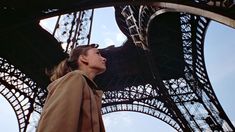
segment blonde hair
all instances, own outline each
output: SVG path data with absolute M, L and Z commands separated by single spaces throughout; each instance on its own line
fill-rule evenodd
M 46 73 L 50 76 L 50 80 L 53 81 L 57 79 L 74 70 L 77 70 L 79 66 L 78 67 L 78 63 L 77 61 L 80 55 L 86 55 L 88 50 L 93 48 L 97 48 L 98 46 L 98 44 L 92 44 L 88 45 L 82 45 L 78 46 L 71 51 L 69 57 L 70 58 L 67 58 L 62 61 L 54 68 L 52 70 L 49 74 L 48 72 Z

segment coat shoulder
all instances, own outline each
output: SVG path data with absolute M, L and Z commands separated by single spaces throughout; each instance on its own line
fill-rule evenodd
M 67 85 L 67 83 L 72 84 L 70 83 L 74 84 L 79 83 L 84 84 L 84 82 L 86 82 L 85 78 L 84 78 L 82 73 L 78 71 L 74 71 L 67 73 L 67 74 L 60 78 L 54 81 L 50 84 L 49 84 L 47 89 L 49 90 L 47 91 L 50 91 L 55 87 L 62 84 Z

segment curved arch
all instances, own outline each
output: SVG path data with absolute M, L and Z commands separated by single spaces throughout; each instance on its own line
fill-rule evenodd
M 182 131 L 182 130 L 176 121 L 173 119 L 168 115 L 163 112 L 159 109 L 155 109 L 144 105 L 136 104 L 120 104 L 116 105 L 112 105 L 108 106 L 102 108 L 102 114 L 107 114 L 113 112 L 123 111 L 127 111 L 136 112 L 144 114 L 157 118 L 162 121 L 174 128 L 174 129 L 178 131 Z
M 159 15 L 170 12 L 184 12 L 192 14 L 201 16 L 206 17 L 212 20 L 218 21 L 219 22 L 230 27 L 235 28 L 235 20 L 231 18 L 223 16 L 219 14 L 205 10 L 194 7 L 183 5 L 171 3 L 161 2 L 157 3 L 155 3 L 151 6 L 148 7 L 152 8 L 150 9 L 145 8 L 148 6 L 142 6 L 140 8 L 139 19 L 139 26 L 141 33 L 142 37 L 146 43 L 147 46 L 148 44 L 148 37 L 145 37 L 148 31 L 151 20 L 158 16 Z M 147 14 L 145 10 L 149 10 L 153 13 L 151 14 Z M 145 29 L 146 27 L 146 31 L 145 32 L 142 28 L 143 25 Z M 143 22 L 147 22 L 145 24 L 141 23 Z M 144 18 L 144 20 L 140 20 Z M 154 6 L 155 8 L 155 9 L 153 8 Z M 207 20 L 209 21 L 211 20 Z
M 182 3 L 178 4 L 180 3 L 175 4 L 177 3 L 161 2 L 152 2 L 151 4 L 155 5 L 154 6 L 166 8 L 165 10 L 167 10 L 175 12 L 188 12 L 193 14 L 205 16 L 209 18 L 220 22 L 230 26 L 233 27 L 235 27 L 234 20 L 232 17 L 228 17 L 221 14 L 210 11 L 204 9 L 200 9 L 199 6 L 195 6 L 191 5 L 192 6 L 186 5 L 185 5 Z M 19 77 L 20 78 L 23 76 L 19 76 L 23 74 L 18 74 L 21 72 L 14 73 L 18 70 L 14 70 L 10 69 L 13 71 L 5 71 L 11 73 L 6 75 L 8 77 L 13 74 L 14 75 Z M 34 98 L 40 98 L 37 100 L 42 101 L 43 99 L 43 96 L 37 97 L 34 96 L 38 96 L 34 94 L 31 94 L 28 96 Z M 31 82 L 31 80 L 27 78 L 26 79 L 24 75 L 23 77 L 25 82 L 23 84 L 26 82 L 33 86 L 33 82 Z M 24 87 L 25 88 L 19 90 L 23 90 L 25 92 L 27 92 L 28 89 L 29 91 L 29 93 L 34 93 L 31 91 L 30 90 L 32 90 Z M 39 102 L 37 102 L 35 103 L 39 106 L 43 103 Z M 14 79 L 13 80 L 10 84 L 15 84 Z M 43 92 L 39 93 L 45 95 Z M 6 80 L 10 78 L 4 78 Z M 113 2 L 115 1 L 111 1 L 109 2 Z M 34 88 L 35 88 L 36 87 L 31 87 Z M 34 90 L 36 89 L 32 89 Z M 37 93 L 36 91 L 35 93 Z M 42 100 L 40 100 L 41 98 Z
M 145 24 L 146 28 L 145 26 L 146 30 L 147 31 L 143 34 L 146 34 L 146 37 L 143 38 L 146 38 L 145 42 L 147 46 L 149 46 L 148 41 L 149 43 L 147 35 L 148 31 L 149 33 L 148 29 L 149 31 L 149 26 L 153 19 L 155 19 L 155 17 L 157 17 L 159 15 L 170 12 L 175 12 L 173 10 L 167 9 L 161 9 L 157 10 L 152 14 L 148 16 L 149 18 L 146 25 Z
M 162 8 L 169 9 L 175 12 L 184 12 L 193 14 L 203 16 L 222 23 L 232 27 L 235 28 L 235 24 L 234 16 L 230 16 L 231 14 L 226 14 L 228 15 L 227 17 L 225 12 L 214 12 L 209 10 L 208 7 L 224 9 L 229 9 L 230 7 L 232 11 L 232 4 L 229 6 L 231 7 L 219 6 L 222 5 L 221 0 L 216 2 L 221 3 L 220 5 L 213 4 L 212 1 L 208 2 L 209 3 L 197 2 L 199 3 L 193 2 L 188 2 L 170 1 L 162 2 L 157 0 L 153 1 L 149 0 L 149 1 L 142 2 L 144 1 L 118 1 L 120 2 L 109 0 L 111 1 L 103 1 L 88 5 L 84 6 L 86 4 L 84 3 L 83 2 L 84 5 L 80 5 L 79 3 L 75 4 L 77 5 L 77 9 L 74 9 L 74 11 L 90 9 L 91 8 L 97 8 L 110 6 L 114 6 L 131 4 L 138 5 L 143 4 L 151 6 L 158 8 Z M 60 12 L 60 10 L 56 11 L 53 11 L 48 13 L 47 15 L 54 14 L 52 13 Z M 65 13 L 67 12 L 69 11 L 65 11 Z M 206 6 L 201 6 L 204 5 Z M 70 10 L 71 12 L 71 7 Z
M 211 85 L 208 77 L 205 65 L 203 48 L 204 44 L 205 33 L 207 29 L 210 19 L 185 13 L 181 13 L 180 20 L 182 36 L 182 40 L 184 57 L 183 59 L 185 63 L 184 75 L 185 83 L 179 82 L 179 79 L 173 80 L 165 80 L 164 85 L 170 89 L 173 92 L 179 88 L 184 88 L 179 86 L 175 88 L 174 84 L 186 84 L 185 88 L 188 88 L 188 92 L 179 93 L 183 95 L 183 96 L 176 94 L 182 106 L 181 108 L 185 110 L 185 116 L 186 114 L 191 118 L 190 122 L 195 122 L 195 129 L 203 129 L 202 125 L 197 125 L 202 123 L 196 117 L 197 115 L 200 119 L 204 119 L 203 124 L 206 124 L 211 127 L 211 124 L 207 122 L 208 118 L 209 118 L 215 121 L 215 123 L 219 125 L 221 130 L 225 130 L 223 122 L 225 122 L 229 125 L 225 126 L 233 131 L 234 127 L 219 103 Z M 209 116 L 200 116 L 198 115 L 202 115 L 203 111 L 199 112 L 190 112 L 190 109 L 184 101 L 184 97 L 186 102 L 194 101 L 198 102 L 190 105 L 193 109 L 193 105 L 196 109 L 196 106 L 201 109 L 204 109 Z M 151 20 L 155 19 L 159 15 L 168 12 L 176 12 L 173 10 L 163 9 L 156 12 L 151 17 L 148 24 L 148 30 Z M 185 15 L 184 21 L 182 20 L 183 16 L 181 15 Z M 213 99 L 213 102 L 209 101 Z M 214 129 L 216 128 L 211 128 Z
M 196 7 L 186 5 L 182 4 L 178 4 L 165 2 L 157 2 L 152 5 L 152 6 L 159 7 L 157 8 L 161 7 L 166 9 L 168 9 L 160 13 L 170 12 L 168 11 L 175 12 L 184 12 L 192 14 L 206 17 L 213 20 L 217 21 L 233 28 L 235 28 L 235 20 L 229 17 L 207 10 Z
M 125 88 L 123 91 L 110 91 L 104 92 L 104 98 L 102 103 L 103 103 L 102 113 L 105 114 L 112 112 L 119 111 L 133 111 L 147 114 L 160 119 L 167 123 L 175 129 L 179 131 L 182 131 L 182 127 L 181 125 L 175 116 L 164 102 L 164 101 L 159 95 L 159 94 L 156 87 L 156 90 L 151 84 L 148 84 L 144 85 L 139 85 L 135 87 L 135 86 Z
M 38 107 L 36 108 L 42 107 L 43 104 L 45 100 L 47 92 L 45 89 L 39 88 L 39 87 L 32 79 L 28 77 L 18 69 L 12 65 L 6 60 L 0 57 L 0 77 L 10 85 L 14 85 L 17 90 L 18 90 L 25 96 L 30 98 L 33 99 L 35 98 L 36 99 L 32 101 L 35 102 L 35 108 Z M 36 111 L 40 113 L 40 109 L 36 109 Z
M 22 0 L 17 2 L 15 1 L 8 1 L 4 3 L 7 8 L 8 6 L 15 9 L 20 12 L 18 13 L 23 13 L 26 11 L 31 9 L 33 14 L 34 12 L 40 19 L 58 15 L 84 10 L 96 8 L 99 8 L 111 6 L 120 6 L 133 4 L 134 5 L 138 5 L 142 4 L 152 6 L 163 8 L 172 9 L 177 12 L 185 12 L 206 17 L 220 22 L 235 28 L 234 12 L 231 11 L 234 10 L 234 2 L 232 1 L 227 0 L 223 1 L 219 0 L 199 1 L 186 1 L 170 0 L 166 0 L 163 2 L 159 0 L 145 0 L 147 1 L 138 0 L 132 1 L 134 0 L 124 0 L 120 1 L 112 0 L 102 0 L 98 1 L 90 0 L 86 1 L 86 0 L 77 1 L 73 0 L 67 1 L 61 0 L 59 3 L 52 0 L 49 3 L 44 1 L 42 2 L 33 2 L 29 3 L 25 0 Z M 27 5 L 31 5 L 30 7 Z M 30 13 L 26 13 L 26 14 L 30 14 Z
M 44 97 L 44 93 L 40 93 L 40 91 L 36 84 L 31 79 L 26 77 L 26 75 L 22 73 L 12 65 L 10 64 L 5 60 L 1 58 L 0 59 L 0 84 L 5 87 L 0 87 L 0 94 L 4 96 L 8 101 L 12 107 L 16 115 L 18 120 L 19 130 L 23 132 L 24 131 L 26 131 L 27 127 L 28 126 L 30 122 L 29 123 L 30 116 L 33 111 L 35 111 L 39 113 L 41 112 L 41 108 L 42 106 L 41 101 L 43 101 L 43 98 L 40 100 L 41 97 Z
M 1 84 L 2 88 L 1 91 L 1 95 L 6 98 L 12 107 L 16 115 L 18 122 L 19 130 L 23 132 L 27 128 L 27 124 L 29 117 L 30 112 L 31 114 L 32 108 L 31 106 L 30 108 L 30 103 L 27 97 L 26 99 L 24 95 L 20 95 L 20 92 L 15 90 L 13 85 L 10 85 L 6 82 L 1 79 L 0 81 L 2 85 Z

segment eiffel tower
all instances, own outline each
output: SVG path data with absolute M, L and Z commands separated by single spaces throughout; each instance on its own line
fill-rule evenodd
M 163 2 L 155 0 L 139 1 L 141 0 L 132 1 L 128 0 L 124 1 L 103 0 L 99 1 L 86 0 L 82 0 L 78 2 L 73 0 L 56 2 L 52 1 L 45 1 L 29 2 L 25 0 L 15 1 L 10 0 L 8 1 L 2 1 L 0 5 L 0 14 L 2 19 L 0 23 L 1 29 L 1 35 L 0 39 L 2 43 L 0 49 L 0 92 L 2 96 L 6 98 L 15 112 L 18 122 L 20 132 L 35 131 L 37 124 L 37 117 L 39 117 L 47 94 L 46 86 L 51 82 L 45 74 L 45 69 L 49 69 L 68 56 L 68 52 L 73 48 L 80 44 L 89 44 L 90 38 L 94 8 L 100 7 L 115 6 L 115 15 L 118 26 L 128 39 L 122 47 L 110 47 L 101 49 L 102 54 L 109 60 L 107 65 L 109 67 L 105 73 L 99 76 L 95 80 L 104 92 L 102 112 L 104 114 L 119 111 L 131 111 L 143 113 L 154 117 L 166 123 L 178 131 L 235 131 L 235 128 L 221 106 L 214 92 L 207 74 L 204 57 L 204 42 L 206 30 L 211 20 L 215 20 L 235 29 L 235 4 L 233 0 L 183 1 L 167 0 Z M 53 16 L 58 16 L 53 34 L 51 34 L 39 26 L 39 20 Z M 65 48 L 61 47 L 65 44 Z

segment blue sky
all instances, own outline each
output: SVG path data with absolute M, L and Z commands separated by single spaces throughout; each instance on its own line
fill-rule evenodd
M 235 92 L 234 84 L 235 80 L 235 29 L 233 29 L 224 25 L 222 25 L 218 23 L 212 22 L 207 31 L 205 42 L 205 59 L 208 75 L 209 73 L 209 78 L 216 94 L 216 95 L 228 116 L 233 122 L 235 125 L 235 104 L 234 106 L 235 98 L 234 94 Z
M 205 43 L 205 57 L 207 69 L 209 76 L 211 82 L 217 96 L 225 111 L 231 120 L 235 122 L 235 113 L 234 115 L 235 107 L 234 103 L 235 101 L 235 95 L 234 97 L 235 89 L 233 83 L 235 79 L 235 29 L 230 28 L 221 24 L 213 22 L 209 26 L 206 36 Z M 128 132 L 150 132 L 154 131 L 167 132 L 172 132 L 176 131 L 165 123 L 153 117 L 144 114 L 131 112 L 115 112 L 103 116 L 105 125 L 107 132 L 121 132 L 119 131 Z M 113 8 L 105 8 L 96 10 L 93 23 L 93 30 L 91 38 L 91 42 L 103 44 L 99 47 L 105 47 L 109 45 L 117 44 L 119 47 L 125 39 L 125 36 L 123 36 L 117 27 L 114 16 Z M 2 97 L 0 97 L 0 130 L 6 132 L 16 132 L 18 129 L 16 118 L 13 111 L 7 101 Z M 52 31 L 50 27 L 54 27 L 51 22 L 47 21 L 42 24 L 43 26 Z M 107 22 L 107 18 L 109 19 Z

